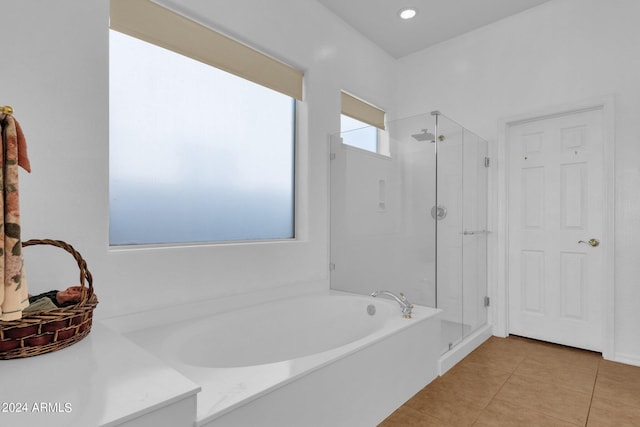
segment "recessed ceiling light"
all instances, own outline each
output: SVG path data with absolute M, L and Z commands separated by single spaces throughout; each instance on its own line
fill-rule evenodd
M 398 13 L 401 19 L 406 20 L 411 19 L 415 17 L 418 11 L 414 8 L 402 8 Z

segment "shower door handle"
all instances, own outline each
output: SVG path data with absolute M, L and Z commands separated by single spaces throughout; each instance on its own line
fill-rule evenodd
M 486 234 L 489 232 L 486 230 L 478 230 L 472 231 L 466 230 L 461 233 L 464 235 L 471 235 L 482 234 Z

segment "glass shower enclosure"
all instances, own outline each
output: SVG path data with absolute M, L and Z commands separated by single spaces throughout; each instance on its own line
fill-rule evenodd
M 439 112 L 432 112 L 386 123 L 384 129 L 363 128 L 331 136 L 330 247 L 332 289 L 369 295 L 375 290 L 386 290 L 396 293 L 403 292 L 411 302 L 442 309 L 442 353 L 447 352 L 487 322 L 487 213 L 488 143 L 475 134 Z M 362 135 L 377 135 L 376 151 L 365 150 L 349 144 Z

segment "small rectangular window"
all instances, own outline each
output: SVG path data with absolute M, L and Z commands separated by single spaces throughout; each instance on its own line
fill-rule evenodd
M 365 123 L 342 114 L 341 117 L 341 135 L 343 143 L 358 148 L 376 153 L 378 152 L 378 128 L 369 125 Z
M 384 111 L 343 91 L 341 93 L 341 135 L 343 143 L 355 147 L 375 153 L 389 155 L 387 144 L 381 144 L 381 135 L 384 131 L 385 127 L 384 121 L 385 117 Z

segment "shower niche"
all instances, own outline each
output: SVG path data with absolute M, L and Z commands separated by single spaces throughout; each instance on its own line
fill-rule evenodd
M 330 233 L 331 289 L 370 295 L 374 290 L 387 290 L 397 293 L 404 292 L 412 303 L 443 309 L 441 320 L 442 339 L 439 344 L 442 354 L 446 353 L 487 323 L 487 228 L 488 169 L 488 142 L 439 112 L 434 112 L 389 122 L 375 132 L 377 136 L 377 151 L 367 151 L 349 144 L 361 135 L 372 135 L 371 129 L 358 129 L 331 136 Z

